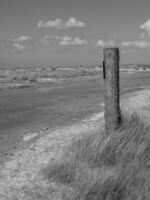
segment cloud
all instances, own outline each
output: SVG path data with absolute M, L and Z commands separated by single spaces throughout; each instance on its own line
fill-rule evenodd
M 45 35 L 44 37 L 43 35 L 43 39 L 42 37 L 41 41 L 44 46 L 48 46 L 52 41 L 56 41 L 55 42 L 61 38 L 58 36 Z
M 125 41 L 121 43 L 121 46 L 124 47 L 129 47 L 142 48 L 146 48 L 150 47 L 150 42 L 139 40 L 141 41 Z
M 49 21 L 45 23 L 44 24 L 44 20 L 43 22 L 42 20 L 38 22 L 38 28 L 51 28 L 51 27 L 59 29 L 60 28 L 61 28 L 63 23 L 61 19 L 57 19 L 53 21 Z
M 82 39 L 78 37 L 73 38 L 69 36 L 63 36 L 65 37 L 57 36 L 45 35 L 42 39 L 42 41 L 41 39 L 43 45 L 46 46 L 52 43 L 52 42 L 56 42 L 61 46 L 66 46 L 73 45 L 71 46 L 75 45 L 78 46 L 85 45 L 89 42 L 86 41 L 88 40 Z
M 79 27 L 84 27 L 85 25 L 85 23 L 81 21 L 77 21 L 75 18 L 72 17 L 66 22 L 65 26 L 66 28 Z
M 78 38 L 80 37 L 72 38 L 68 36 L 64 36 L 66 37 L 61 38 L 61 40 L 59 44 L 60 44 L 60 46 L 76 45 L 78 46 L 85 45 L 87 44 L 87 40 L 83 39 Z
M 26 49 L 26 47 L 25 46 L 18 43 L 13 43 L 13 45 L 15 48 L 15 49 L 19 51 L 22 50 Z
M 12 43 L 13 47 L 15 47 L 16 50 L 20 51 L 25 49 L 33 44 L 32 42 L 32 38 L 28 36 L 24 36 L 24 35 L 17 38 L 14 38 L 12 41 L 13 45 Z
M 102 40 L 98 40 L 96 46 L 101 47 L 111 47 L 115 46 L 115 41 L 111 41 L 113 40 L 109 41 L 106 42 Z
M 12 40 L 15 42 L 21 42 L 28 41 L 32 40 L 32 38 L 27 36 L 21 36 Z
M 148 35 L 150 35 L 150 19 L 148 20 L 143 24 L 140 26 L 140 30 L 141 29 L 147 32 Z
M 76 18 L 72 17 L 66 22 L 62 22 L 64 21 L 61 19 L 56 19 L 52 21 L 50 20 L 46 22 L 42 21 L 42 20 L 38 22 L 38 28 L 49 28 L 64 29 L 76 27 L 84 27 L 85 25 L 85 23 L 81 21 L 77 21 Z

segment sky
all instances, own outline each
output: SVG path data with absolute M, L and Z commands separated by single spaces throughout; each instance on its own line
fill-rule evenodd
M 66 0 L 0 0 L 0 66 L 18 66 L 16 67 L 33 66 L 39 67 L 44 66 L 68 66 L 91 65 L 97 65 L 101 64 L 103 57 L 103 48 L 110 47 L 119 47 L 120 51 L 121 64 L 150 64 L 150 0 Z

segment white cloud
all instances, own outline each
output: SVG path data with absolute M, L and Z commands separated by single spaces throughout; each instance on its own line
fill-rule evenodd
M 98 40 L 96 45 L 99 47 L 110 47 L 115 46 L 115 41 L 108 41 L 106 42 L 102 40 Z
M 59 42 L 60 46 L 67 46 L 72 42 L 72 38 L 68 36 L 64 36 L 66 37 L 62 37 L 60 43 Z
M 26 49 L 26 46 L 23 44 L 27 44 L 25 43 L 30 44 L 28 43 L 32 41 L 32 38 L 28 36 L 23 36 L 25 35 L 21 36 L 17 38 L 13 39 L 12 43 L 13 42 L 12 46 L 13 45 L 14 48 L 15 46 L 15 49 L 19 51 L 22 50 Z
M 140 26 L 140 30 L 141 29 L 147 32 L 149 36 L 150 34 L 150 19 L 148 20 L 143 24 Z
M 32 40 L 32 38 L 27 36 L 21 36 L 19 37 L 14 39 L 13 41 L 16 42 L 22 42 Z
M 88 43 L 86 39 L 82 39 L 78 37 L 75 37 L 73 38 L 69 36 L 63 36 L 65 37 L 57 36 L 46 35 L 41 39 L 43 40 L 41 40 L 44 46 L 46 46 L 50 44 L 50 43 L 54 41 L 54 42 L 58 42 L 59 45 L 62 46 L 76 45 L 80 46 L 82 45 L 86 45 Z
M 54 28 L 59 28 L 57 29 L 61 28 L 63 23 L 61 19 L 55 19 L 57 20 L 51 21 L 51 20 L 45 23 L 44 24 L 44 20 L 43 22 L 42 20 L 38 22 L 38 28 L 49 28 L 53 27 Z
M 42 21 L 42 20 L 38 22 L 38 28 L 49 28 L 64 29 L 76 27 L 84 27 L 85 25 L 85 23 L 81 21 L 77 21 L 74 17 L 71 17 L 67 22 L 63 22 L 63 20 L 61 19 L 50 20 L 46 22 Z
M 43 35 L 43 39 L 42 37 L 41 41 L 44 46 L 48 46 L 52 41 L 56 41 L 60 39 L 60 37 L 58 36 L 45 35 L 44 37 Z
M 26 47 L 25 46 L 18 43 L 13 43 L 13 47 L 14 46 L 16 50 L 21 51 L 19 50 L 24 50 Z
M 66 23 L 64 26 L 67 28 L 76 27 L 84 27 L 85 25 L 85 23 L 81 21 L 77 21 L 75 18 L 71 17 Z
M 121 46 L 124 47 L 131 47 L 142 48 L 146 48 L 150 47 L 150 42 L 148 42 L 140 40 L 141 41 L 125 41 L 121 43 Z
M 86 45 L 87 44 L 87 40 L 83 39 L 78 38 L 80 37 L 72 38 L 68 36 L 64 36 L 66 37 L 61 38 L 61 40 L 59 44 L 60 44 L 60 46 L 76 45 L 81 46 L 82 45 Z

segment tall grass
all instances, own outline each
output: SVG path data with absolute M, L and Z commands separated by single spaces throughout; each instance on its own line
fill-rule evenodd
M 71 146 L 66 150 L 71 153 L 60 161 L 51 165 L 51 164 L 44 170 L 44 174 L 50 183 L 54 183 L 60 187 L 60 185 L 66 186 L 61 191 L 61 198 L 64 200 L 150 200 L 150 126 L 143 122 L 135 112 L 130 117 L 124 118 L 122 128 L 118 131 L 113 133 L 109 136 L 106 136 L 103 132 L 90 135 L 84 135 L 83 138 L 73 142 Z M 70 188 L 72 192 L 70 193 Z

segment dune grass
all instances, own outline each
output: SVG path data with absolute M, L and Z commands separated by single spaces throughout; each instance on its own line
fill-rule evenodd
M 72 145 L 66 150 L 69 152 L 69 156 L 65 156 L 61 160 L 47 166 L 43 173 L 49 182 L 60 186 L 64 186 L 64 188 L 61 192 L 61 198 L 64 200 L 136 200 L 146 200 L 150 199 L 150 126 L 144 123 L 136 113 L 132 113 L 131 115 L 124 118 L 122 127 L 117 131 L 108 136 L 106 136 L 103 132 L 99 133 L 84 135 L 83 138 L 72 142 Z

